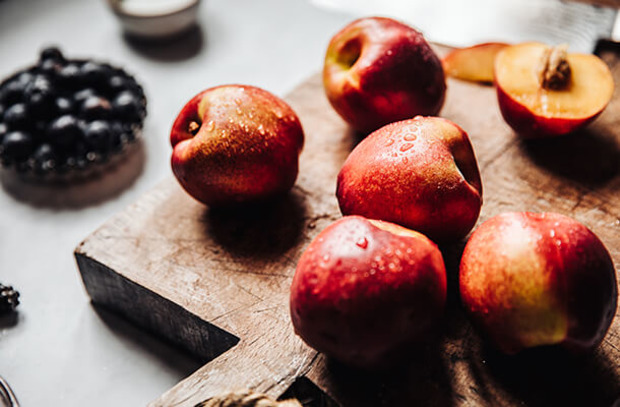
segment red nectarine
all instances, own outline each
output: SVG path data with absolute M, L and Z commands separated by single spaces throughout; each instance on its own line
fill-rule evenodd
M 441 320 L 446 300 L 446 274 L 442 256 L 436 245 L 423 235 L 391 223 L 369 220 L 356 215 L 340 219 L 323 230 L 310 244 L 299 260 L 291 287 L 290 306 L 292 320 L 296 333 L 310 346 L 346 364 L 363 368 L 385 367 L 395 362 L 414 347 L 430 338 Z
M 615 314 L 617 302 L 616 272 L 609 253 L 597 236 L 582 224 L 568 217 L 553 213 L 523 213 L 503 213 L 486 221 L 473 233 L 464 250 L 460 268 L 460 292 L 463 305 L 473 321 L 498 349 L 507 353 L 515 353 L 523 349 L 544 345 L 558 345 L 575 350 L 589 350 L 601 342 Z

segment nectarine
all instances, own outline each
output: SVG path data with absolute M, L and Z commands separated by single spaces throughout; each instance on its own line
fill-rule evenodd
M 528 348 L 546 345 L 559 345 L 572 350 L 589 350 L 600 343 L 610 325 L 616 311 L 617 301 L 616 272 L 609 253 L 597 236 L 581 223 L 560 214 L 517 212 L 498 215 L 485 222 L 473 233 L 464 250 L 460 268 L 460 292 L 463 305 L 473 321 L 499 350 L 511 354 Z
M 446 272 L 441 253 L 435 244 L 421 234 L 390 223 L 366 219 L 358 216 L 343 217 L 326 228 L 312 241 L 299 260 L 291 287 L 290 310 L 295 332 L 310 346 L 348 365 L 365 368 L 386 367 L 395 363 L 418 344 L 425 342 L 432 337 L 441 320 L 446 300 Z
M 298 171 L 298 158 L 303 146 L 304 136 L 300 121 L 295 113 L 283 100 L 260 88 L 242 85 L 226 85 L 208 89 L 195 96 L 183 107 L 172 127 L 170 138 L 173 147 L 172 168 L 176 177 L 185 190 L 198 201 L 213 206 L 220 206 L 267 199 L 287 191 L 294 185 Z

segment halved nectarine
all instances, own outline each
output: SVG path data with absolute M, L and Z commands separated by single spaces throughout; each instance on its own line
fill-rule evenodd
M 494 78 L 494 63 L 496 55 L 509 44 L 496 42 L 489 42 L 475 45 L 470 47 L 454 49 L 443 58 L 442 62 L 445 73 L 450 76 L 458 79 L 477 82 L 492 83 Z
M 505 120 L 515 131 L 525 137 L 533 138 L 564 135 L 583 127 L 595 119 L 605 108 L 611 99 L 614 89 L 614 81 L 608 66 L 597 56 L 590 54 L 567 53 L 567 46 L 550 47 L 544 44 L 531 42 L 510 46 L 499 52 L 495 60 L 495 81 L 500 109 Z

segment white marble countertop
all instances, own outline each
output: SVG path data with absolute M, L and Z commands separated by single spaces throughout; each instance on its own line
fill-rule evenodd
M 2 177 L 0 193 L 0 282 L 13 285 L 21 294 L 21 304 L 13 317 L 0 317 L 0 375 L 7 379 L 23 406 L 144 406 L 200 366 L 193 358 L 111 314 L 94 308 L 84 290 L 73 256 L 75 246 L 109 217 L 134 201 L 143 193 L 170 175 L 168 134 L 172 122 L 185 102 L 202 89 L 225 83 L 241 83 L 255 85 L 282 96 L 305 78 L 321 69 L 325 49 L 331 36 L 353 18 L 352 14 L 319 8 L 310 0 L 204 0 L 200 10 L 200 28 L 179 40 L 165 43 L 141 43 L 127 39 L 103 0 L 0 0 L 0 78 L 35 62 L 40 49 L 49 44 L 59 45 L 69 58 L 89 57 L 123 66 L 142 83 L 148 98 L 148 115 L 145 122 L 143 150 L 111 177 L 67 188 L 45 188 L 28 185 Z M 432 21 L 424 21 L 422 26 L 432 28 Z

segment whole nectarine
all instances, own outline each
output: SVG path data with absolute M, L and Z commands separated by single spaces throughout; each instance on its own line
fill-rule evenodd
M 441 253 L 435 244 L 421 234 L 390 223 L 366 219 L 358 216 L 343 217 L 326 228 L 312 241 L 299 260 L 291 287 L 290 310 L 295 332 L 310 346 L 348 365 L 366 368 L 386 367 L 394 363 L 413 348 L 431 338 L 441 320 L 446 300 L 446 272 Z
M 339 115 L 354 128 L 366 134 L 382 126 L 395 121 L 412 118 L 417 115 L 436 115 L 443 105 L 446 87 L 444 74 L 440 60 L 426 41 L 421 33 L 407 25 L 389 18 L 369 17 L 357 20 L 346 26 L 331 39 L 326 53 L 323 72 L 323 81 L 327 97 Z
M 242 85 L 226 85 L 208 89 L 195 96 L 183 107 L 172 127 L 170 138 L 173 147 L 172 168 L 176 177 L 185 190 L 197 200 L 213 207 L 267 199 L 287 191 L 294 185 L 298 171 L 298 160 L 304 141 L 302 126 L 296 114 L 283 100 L 260 88 Z
M 471 143 L 466 132 L 446 118 L 420 117 L 390 124 L 372 133 L 357 145 L 346 160 L 338 176 L 336 192 L 341 211 L 346 215 L 358 215 L 393 222 L 425 234 L 434 241 L 451 241 L 464 237 L 473 227 L 478 217 L 482 202 L 482 186 L 476 159 Z
M 498 349 L 509 354 L 528 348 L 546 345 L 558 345 L 574 350 L 585 350 L 593 348 L 601 342 L 615 314 L 617 302 L 616 272 L 609 253 L 597 236 L 581 223 L 560 214 L 516 212 L 498 215 L 485 222 L 473 233 L 464 250 L 460 268 L 460 292 L 463 305 L 473 321 Z

